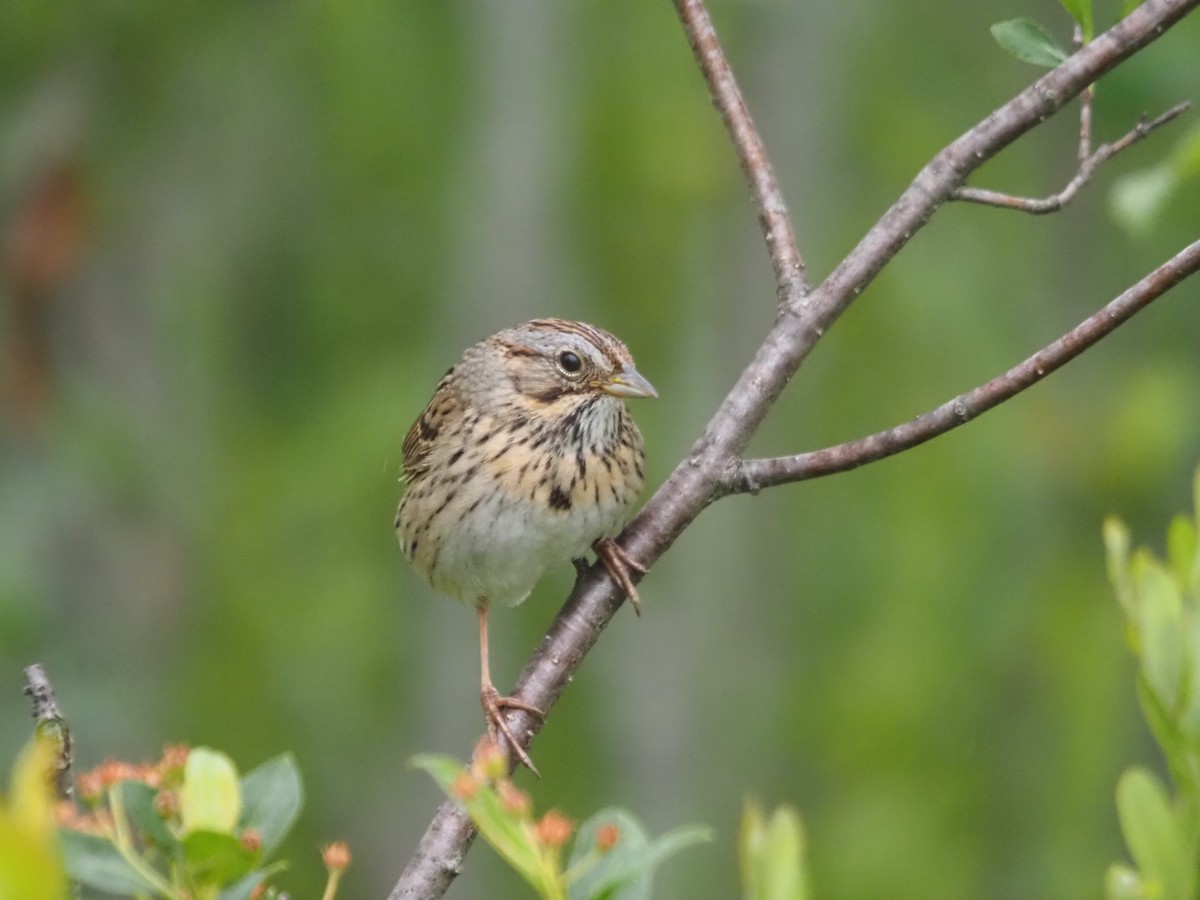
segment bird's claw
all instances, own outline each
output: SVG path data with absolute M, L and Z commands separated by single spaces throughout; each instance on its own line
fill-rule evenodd
M 636 614 L 640 616 L 640 604 L 638 594 L 633 582 L 631 571 L 642 575 L 646 574 L 647 568 L 629 556 L 625 550 L 611 538 L 601 538 L 593 543 L 593 549 L 616 585 L 628 596 Z
M 545 713 L 537 707 L 510 696 L 502 696 L 493 686 L 484 686 L 481 692 L 481 699 L 489 736 L 499 745 L 501 736 L 519 762 L 540 778 L 540 773 L 524 748 L 514 736 L 502 711 L 506 709 L 513 709 L 525 712 L 541 720 L 545 720 Z

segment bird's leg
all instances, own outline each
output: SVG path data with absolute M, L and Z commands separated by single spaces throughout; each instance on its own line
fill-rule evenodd
M 476 606 L 480 639 L 481 679 L 481 699 L 489 736 L 498 743 L 501 734 L 520 762 L 540 777 L 528 754 L 514 736 L 502 713 L 503 709 L 519 709 L 544 720 L 545 714 L 539 708 L 513 697 L 500 695 L 491 681 L 489 663 L 488 620 L 488 604 L 482 600 Z
M 644 575 L 647 571 L 644 566 L 629 556 L 620 545 L 610 538 L 599 538 L 593 544 L 593 549 L 615 583 L 629 598 L 636 614 L 640 616 L 639 598 L 631 576 L 631 571 Z

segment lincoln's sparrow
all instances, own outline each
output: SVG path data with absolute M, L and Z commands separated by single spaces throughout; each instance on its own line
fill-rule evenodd
M 404 554 L 435 589 L 476 607 L 480 634 L 481 696 L 490 735 L 502 734 L 521 761 L 532 769 L 531 760 L 513 736 L 500 710 L 514 707 L 541 717 L 541 710 L 498 693 L 489 675 L 487 617 L 489 604 L 517 605 L 526 597 L 549 565 L 581 558 L 590 545 L 637 610 L 637 596 L 629 571 L 645 571 L 611 539 L 621 530 L 644 483 L 642 437 L 621 399 L 657 396 L 653 386 L 637 372 L 626 346 L 608 332 L 583 323 L 547 318 L 502 331 L 469 348 L 439 383 L 429 404 L 410 429 L 403 444 L 403 473 L 408 485 L 394 520 Z

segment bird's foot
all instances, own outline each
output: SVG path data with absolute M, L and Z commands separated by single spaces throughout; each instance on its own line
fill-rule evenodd
M 515 738 L 503 713 L 504 709 L 513 709 L 523 711 L 541 720 L 545 720 L 545 713 L 537 707 L 510 696 L 503 696 L 491 685 L 484 685 L 481 691 L 481 701 L 485 715 L 488 734 L 499 745 L 502 737 L 519 762 L 540 778 L 540 774 L 520 742 Z
M 629 556 L 625 550 L 611 538 L 601 538 L 593 543 L 593 549 L 613 580 L 629 598 L 636 614 L 640 616 L 640 606 L 638 594 L 634 585 L 631 573 L 646 574 L 647 568 Z

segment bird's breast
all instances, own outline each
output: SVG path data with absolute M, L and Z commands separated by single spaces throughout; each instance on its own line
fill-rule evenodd
M 555 429 L 544 423 L 507 421 L 503 426 L 493 417 L 484 416 L 472 423 L 461 453 L 452 465 L 443 465 L 440 487 L 412 485 L 401 507 L 398 526 L 406 555 L 436 589 L 469 603 L 486 596 L 489 602 L 514 605 L 524 599 L 547 568 L 585 554 L 596 538 L 615 536 L 623 526 L 644 484 L 641 436 L 626 414 L 609 425 L 609 440 L 596 439 L 605 432 L 574 423 Z

